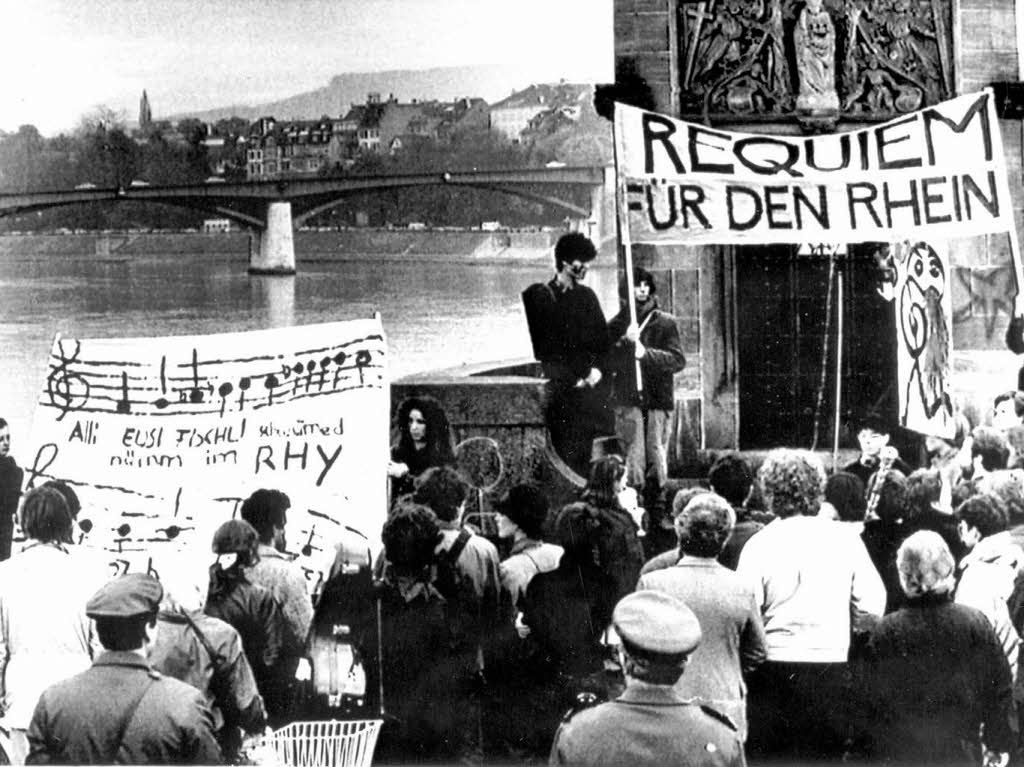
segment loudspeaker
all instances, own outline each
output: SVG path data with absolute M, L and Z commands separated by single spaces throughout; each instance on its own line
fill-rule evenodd
M 991 84 L 995 99 L 995 107 L 998 117 L 1005 119 L 1024 119 L 1024 82 L 1006 81 L 1004 82 L 995 82 Z

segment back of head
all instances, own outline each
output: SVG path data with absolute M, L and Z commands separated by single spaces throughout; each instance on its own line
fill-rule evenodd
M 147 626 L 155 625 L 157 614 L 163 595 L 163 589 L 159 581 L 151 575 L 143 573 L 129 573 L 106 582 L 87 602 L 85 608 L 86 615 L 95 621 L 98 638 L 105 649 L 113 651 L 131 651 L 143 648 L 147 639 Z
M 769 452 L 758 472 L 758 478 L 768 510 L 781 518 L 800 515 L 813 516 L 819 510 L 826 478 L 823 466 L 819 458 L 810 451 L 778 448 Z
M 76 519 L 81 509 L 81 504 L 77 494 L 71 486 L 62 480 L 50 480 L 42 484 L 42 487 L 48 487 L 57 490 L 64 498 L 73 521 Z
M 286 513 L 290 506 L 290 498 L 284 493 L 275 489 L 258 489 L 249 496 L 242 504 L 240 512 L 242 519 L 250 524 L 257 532 L 261 541 L 265 543 L 272 539 L 275 527 L 284 528 L 286 520 Z
M 1006 468 L 1010 454 L 1009 444 L 1002 432 L 991 427 L 979 426 L 973 431 L 973 441 L 971 452 L 971 458 L 980 456 L 982 467 L 987 471 L 994 471 Z
M 704 494 L 709 494 L 713 491 L 701 486 L 691 486 L 677 491 L 672 501 L 671 510 L 671 515 L 673 519 L 677 518 L 691 501 L 698 496 Z
M 583 503 L 571 503 L 560 510 L 554 517 L 551 533 L 555 543 L 563 547 L 566 556 L 575 564 L 597 566 L 599 557 L 598 549 L 601 535 L 601 523 Z
M 857 476 L 851 473 L 840 471 L 828 478 L 825 485 L 824 494 L 824 499 L 836 509 L 839 521 L 848 522 L 858 522 L 864 520 L 866 507 L 865 487 L 863 481 Z
M 73 525 L 72 518 L 63 495 L 54 488 L 41 486 L 31 491 L 25 496 L 21 510 L 21 525 L 26 536 L 31 539 L 45 542 L 66 543 L 71 541 Z
M 992 472 L 979 479 L 977 485 L 980 493 L 990 493 L 998 497 L 1003 503 L 1008 516 L 1009 525 L 1015 525 L 1024 523 L 1024 469 L 1009 469 Z
M 503 499 L 495 504 L 496 510 L 507 517 L 522 530 L 525 535 L 529 538 L 537 540 L 541 538 L 546 528 L 549 508 L 547 499 L 539 487 L 530 483 L 521 483 L 512 487 Z
M 907 497 L 907 505 L 911 515 L 915 517 L 929 512 L 940 502 L 942 490 L 942 478 L 940 472 L 935 469 L 916 469 L 907 479 L 906 493 Z
M 612 613 L 612 622 L 621 640 L 626 657 L 625 671 L 627 676 L 647 683 L 666 686 L 676 684 L 683 671 L 688 657 L 702 642 L 702 628 L 694 612 L 678 598 L 656 590 L 641 590 L 627 595 L 618 601 Z
M 1024 469 L 1024 425 L 1016 425 L 1006 430 L 1004 434 L 1011 450 L 1011 454 L 1006 468 L 1015 469 Z
M 591 262 L 596 256 L 596 249 L 592 242 L 584 235 L 578 232 L 571 232 L 561 236 L 557 242 L 554 250 L 555 264 L 556 270 L 560 270 L 563 264 L 578 260 L 582 263 Z
M 704 493 L 696 496 L 687 504 L 675 522 L 681 554 L 707 558 L 715 558 L 719 556 L 735 525 L 736 517 L 732 506 L 722 497 L 713 493 Z
M 422 574 L 434 560 L 434 551 L 439 542 L 441 535 L 436 516 L 428 507 L 413 503 L 405 503 L 398 506 L 384 525 L 382 533 L 385 554 L 390 565 L 396 574 L 407 576 L 417 576 Z
M 976 528 L 983 538 L 1000 533 L 1006 530 L 1008 526 L 1008 519 L 1006 510 L 1002 502 L 997 496 L 986 493 L 981 493 L 970 498 L 960 505 L 955 512 L 956 519 L 964 521 L 969 527 Z
M 897 553 L 897 565 L 901 586 L 905 594 L 911 598 L 917 598 L 932 594 L 939 595 L 951 592 L 955 584 L 955 564 L 947 544 L 938 534 L 932 531 L 919 531 L 908 537 L 900 546 Z
M 412 499 L 413 503 L 427 506 L 435 513 L 438 519 L 444 522 L 452 522 L 457 520 L 463 503 L 467 496 L 467 485 L 457 471 L 449 466 L 440 466 L 428 469 L 417 479 Z
M 739 453 L 730 452 L 722 455 L 716 460 L 709 471 L 708 480 L 714 491 L 735 507 L 742 506 L 749 494 L 753 481 L 753 475 L 749 465 Z
M 613 507 L 618 505 L 618 492 L 619 482 L 625 473 L 626 469 L 624 460 L 619 455 L 608 455 L 592 462 L 588 481 L 583 493 L 583 498 L 600 506 Z

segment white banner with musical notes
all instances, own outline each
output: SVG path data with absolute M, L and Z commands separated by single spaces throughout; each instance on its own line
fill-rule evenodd
M 31 438 L 33 462 L 26 470 L 26 490 L 50 479 L 62 479 L 74 487 L 83 503 L 75 536 L 80 544 L 109 552 L 112 574 L 157 566 L 164 555 L 194 554 L 198 567 L 209 563 L 212 534 L 221 523 L 237 515 L 242 500 L 259 487 L 282 489 L 292 500 L 287 526 L 288 548 L 305 571 L 313 590 L 332 560 L 334 545 L 347 527 L 377 541 L 386 513 L 389 396 L 383 327 L 379 315 L 373 319 L 215 335 L 116 339 L 54 339 L 43 393 L 37 405 Z

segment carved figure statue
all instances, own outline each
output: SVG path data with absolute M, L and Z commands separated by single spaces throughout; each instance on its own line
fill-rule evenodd
M 811 112 L 825 112 L 838 110 L 838 97 L 835 86 L 835 29 L 829 13 L 823 8 L 822 0 L 807 0 L 794 31 L 794 39 L 800 88 L 797 101 L 797 110 Z

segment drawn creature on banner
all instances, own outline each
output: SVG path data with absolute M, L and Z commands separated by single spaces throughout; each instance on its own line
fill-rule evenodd
M 953 406 L 949 391 L 951 372 L 951 298 L 945 258 L 930 244 L 919 241 L 898 243 L 892 250 L 895 270 L 895 310 L 897 314 L 901 425 L 922 433 L 945 437 L 953 435 Z

